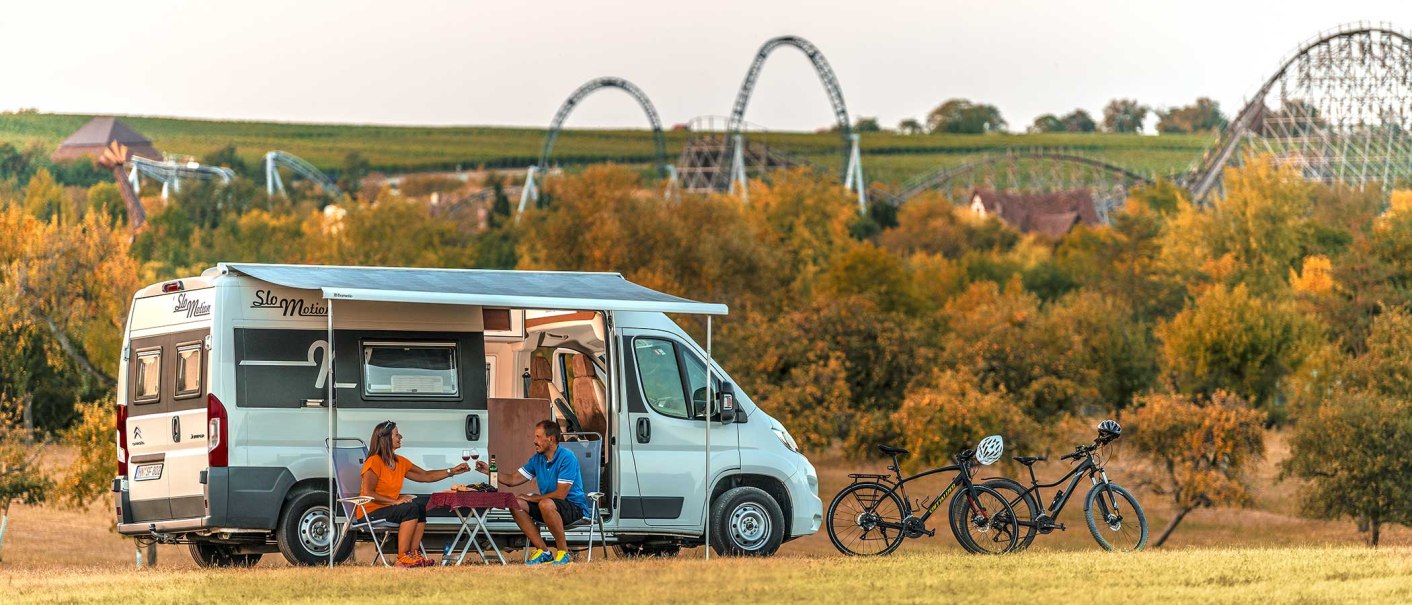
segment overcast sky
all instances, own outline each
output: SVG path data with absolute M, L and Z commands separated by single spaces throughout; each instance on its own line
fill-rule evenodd
M 1365 19 L 1412 31 L 1412 2 L 1363 0 L 1254 2 L 1194 0 L 854 0 L 849 2 L 753 0 L 396 1 L 72 2 L 49 0 L 8 4 L 0 21 L 0 109 L 35 108 L 47 112 L 106 113 L 317 122 L 544 126 L 570 92 L 592 77 L 614 75 L 629 79 L 647 91 L 667 126 L 705 114 L 726 115 L 756 50 L 769 37 L 794 33 L 820 47 L 839 78 L 852 116 L 878 116 L 886 127 L 923 114 L 946 98 L 963 97 L 998 105 L 1014 131 L 1023 129 L 1038 114 L 1083 108 L 1098 116 L 1108 99 L 1128 96 L 1153 106 L 1185 104 L 1200 96 L 1213 96 L 1230 115 L 1303 40 L 1341 24 Z M 794 49 L 780 48 L 765 66 L 745 119 L 775 130 L 811 130 L 832 123 L 832 112 L 808 60 Z M 569 127 L 643 126 L 642 112 L 623 94 L 610 90 L 596 94 L 574 111 Z

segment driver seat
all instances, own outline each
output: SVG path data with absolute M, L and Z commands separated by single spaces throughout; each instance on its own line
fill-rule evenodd
M 884 455 L 893 456 L 905 456 L 910 453 L 908 450 L 879 443 L 878 448 Z

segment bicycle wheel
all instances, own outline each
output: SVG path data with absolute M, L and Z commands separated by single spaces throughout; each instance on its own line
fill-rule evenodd
M 969 551 L 978 554 L 1002 554 L 1013 550 L 1018 542 L 1018 525 L 1014 510 L 1004 496 L 994 489 L 981 485 L 973 485 L 970 490 L 961 489 L 953 498 L 949 510 L 952 525 L 955 529 L 958 542 Z
M 904 536 L 902 529 L 902 520 L 906 514 L 906 509 L 900 497 L 887 486 L 876 483 L 856 483 L 840 491 L 829 505 L 827 529 L 831 542 L 843 554 L 853 556 L 878 556 L 890 554 L 899 546 Z
M 1141 550 L 1147 545 L 1149 534 L 1148 524 L 1142 508 L 1129 491 L 1114 483 L 1097 484 L 1087 493 L 1084 509 L 1089 529 L 1097 542 L 1106 550 L 1128 552 Z
M 1019 483 L 1011 479 L 1002 477 L 986 481 L 982 485 L 992 488 L 1004 495 L 1011 506 L 1016 516 L 1018 528 L 1018 537 L 1015 551 L 1023 551 L 1031 545 L 1037 534 L 1037 527 L 1035 520 L 1042 510 L 1033 492 L 1029 492 Z

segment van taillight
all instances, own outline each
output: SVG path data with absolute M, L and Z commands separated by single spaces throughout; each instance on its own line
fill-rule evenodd
M 116 443 L 117 475 L 121 477 L 127 477 L 127 462 L 128 458 L 127 451 L 128 445 L 126 428 L 126 424 L 128 413 L 128 405 L 118 405 L 116 413 Z
M 207 411 L 208 417 L 207 437 L 208 445 L 208 467 L 227 467 L 229 461 L 228 418 L 226 410 L 215 394 L 209 394 Z
M 170 293 L 184 290 L 184 286 L 180 280 L 163 284 L 162 289 L 163 293 Z

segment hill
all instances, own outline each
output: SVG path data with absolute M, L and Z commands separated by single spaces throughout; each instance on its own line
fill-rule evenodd
M 266 151 L 278 149 L 291 152 L 328 171 L 339 168 L 348 154 L 356 152 L 371 163 L 374 170 L 392 173 L 438 171 L 481 166 L 492 168 L 523 168 L 538 161 L 546 129 L 479 126 L 396 126 L 233 121 L 127 116 L 118 116 L 150 139 L 164 152 L 200 157 L 232 144 L 246 161 L 255 166 Z M 960 135 L 905 135 L 894 133 L 867 133 L 861 138 L 867 179 L 887 183 L 900 183 L 935 170 L 1008 149 L 1063 148 L 1094 157 L 1146 174 L 1165 175 L 1187 169 L 1211 141 L 1206 135 L 1173 135 L 1151 136 L 1092 133 Z M 561 132 L 554 154 L 555 161 L 568 167 L 607 161 L 642 165 L 652 162 L 652 138 L 646 130 L 569 129 Z M 0 141 L 23 147 L 34 145 L 51 148 L 93 116 L 25 112 L 0 114 Z M 762 135 L 769 144 L 834 170 L 841 167 L 844 152 L 835 133 L 772 132 Z M 669 161 L 674 161 L 688 138 L 687 131 L 666 132 Z

